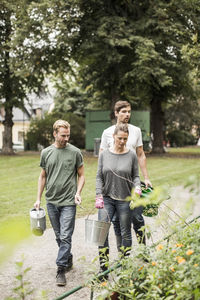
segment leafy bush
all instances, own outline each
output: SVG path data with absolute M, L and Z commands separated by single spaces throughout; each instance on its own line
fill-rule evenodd
M 200 224 L 198 221 L 199 217 L 189 223 L 185 221 L 188 215 L 186 214 L 173 223 L 172 226 L 169 225 L 171 232 L 160 242 L 151 246 L 139 245 L 130 256 L 120 260 L 120 264 L 110 267 L 115 270 L 110 273 L 110 280 L 107 282 L 99 283 L 98 278 L 93 284 L 93 288 L 97 290 L 98 295 L 95 299 L 100 300 L 107 299 L 121 299 L 125 300 L 129 299 L 156 300 L 160 299 L 167 300 L 175 299 L 180 300 L 196 300 L 200 299 L 200 258 L 199 254 L 200 248 Z M 200 191 L 199 176 L 190 179 L 185 185 L 191 193 L 198 195 Z M 158 201 L 161 194 L 157 191 L 153 197 Z M 189 205 L 194 205 L 188 202 L 186 206 L 188 214 Z M 165 218 L 170 218 L 167 213 Z M 164 221 L 163 215 L 161 220 Z
M 148 263 L 141 259 L 144 255 L 144 248 L 141 247 L 136 256 L 122 260 L 121 259 L 122 266 L 113 272 L 113 280 L 98 286 L 100 294 L 97 298 L 98 300 L 107 299 L 112 299 L 112 294 L 117 294 L 119 298 L 113 298 L 116 299 L 140 299 L 145 300 L 160 299 L 164 299 L 168 300 L 173 299 L 185 300 L 200 299 L 200 258 L 199 254 L 200 248 L 200 223 L 195 223 L 180 231 L 176 235 L 169 243 L 165 242 L 159 244 L 154 248 L 149 249 L 149 254 L 145 256 L 148 261 Z
M 169 140 L 172 147 L 180 147 L 188 145 L 194 145 L 196 142 L 196 140 L 194 136 L 190 133 L 186 131 L 180 130 L 172 130 L 174 131 L 170 131 L 167 135 L 167 139 Z
M 70 143 L 71 143 L 79 148 L 84 148 L 85 144 L 85 123 L 83 118 L 72 113 L 50 113 L 52 114 L 47 114 L 41 119 L 32 119 L 30 126 L 29 131 L 27 132 L 25 144 L 26 146 L 26 150 L 38 150 L 38 144 L 44 147 L 48 146 L 54 141 L 53 136 L 52 127 L 54 122 L 58 119 L 63 119 L 69 122 L 71 126 L 71 132 Z

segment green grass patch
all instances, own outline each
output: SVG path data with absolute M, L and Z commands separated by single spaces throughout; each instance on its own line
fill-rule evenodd
M 199 154 L 200 156 L 200 146 L 192 146 L 188 147 L 183 147 L 169 148 L 166 150 L 170 153 L 177 153 L 177 154 L 181 153 L 194 154 Z
M 39 154 L 33 155 L 0 156 L 0 220 L 3 221 L 9 216 L 27 216 L 27 221 L 29 224 L 29 211 L 33 206 L 36 199 L 38 177 L 40 172 L 39 161 Z M 200 160 L 193 158 L 182 158 L 162 156 L 149 156 L 147 159 L 147 165 L 150 179 L 155 187 L 166 184 L 170 186 L 174 186 L 182 184 L 187 181 L 190 176 L 199 174 L 200 164 Z M 82 194 L 83 203 L 82 204 L 83 209 L 77 207 L 77 215 L 78 217 L 86 215 L 89 213 L 95 213 L 94 205 L 95 193 L 95 186 L 97 166 L 98 159 L 91 156 L 84 156 L 85 168 L 85 172 L 86 182 Z M 42 207 L 45 207 L 45 199 L 43 194 Z

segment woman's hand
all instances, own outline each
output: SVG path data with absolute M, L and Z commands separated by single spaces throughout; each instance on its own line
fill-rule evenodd
M 134 194 L 138 197 L 140 197 L 142 192 L 141 187 L 140 186 L 136 186 L 134 190 Z
M 100 209 L 104 208 L 104 204 L 103 197 L 102 195 L 96 195 L 95 206 L 96 208 Z

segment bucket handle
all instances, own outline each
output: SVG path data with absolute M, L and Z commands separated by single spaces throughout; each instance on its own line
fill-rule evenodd
M 39 210 L 37 210 L 37 227 L 39 228 L 40 227 L 39 214 Z
M 95 208 L 93 208 L 88 214 L 87 218 L 85 219 L 88 219 L 90 214 L 95 210 L 93 209 L 97 209 Z M 107 212 L 106 213 L 108 217 L 109 222 L 110 224 L 110 218 L 108 213 L 106 209 L 104 208 L 106 207 L 102 208 L 103 209 Z

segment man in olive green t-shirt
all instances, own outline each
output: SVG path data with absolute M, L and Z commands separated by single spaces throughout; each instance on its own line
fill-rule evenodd
M 57 120 L 53 126 L 53 133 L 55 141 L 52 145 L 42 150 L 40 164 L 42 169 L 39 177 L 37 199 L 34 205 L 36 209 L 40 209 L 41 198 L 45 187 L 46 191 L 45 195 L 47 204 L 48 215 L 54 231 L 59 249 L 56 261 L 57 267 L 58 265 L 56 280 L 58 286 L 64 286 L 66 282 L 65 272 L 72 267 L 71 242 L 75 224 L 76 205 L 81 203 L 81 193 L 85 180 L 84 175 L 83 158 L 79 149 L 68 143 L 70 136 L 70 124 L 63 120 Z

